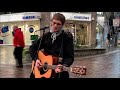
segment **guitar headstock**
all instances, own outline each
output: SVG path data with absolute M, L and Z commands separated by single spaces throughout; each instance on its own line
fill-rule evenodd
M 87 70 L 85 66 L 75 66 L 71 68 L 71 72 L 75 74 L 86 75 L 86 70 Z

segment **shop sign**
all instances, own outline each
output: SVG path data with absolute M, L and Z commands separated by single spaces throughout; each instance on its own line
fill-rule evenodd
M 35 20 L 39 20 L 41 17 L 41 13 L 39 12 L 24 12 L 22 13 L 18 13 L 8 14 L 0 15 L 0 22 L 7 22 L 20 21 L 24 21 Z
M 91 14 L 76 14 L 72 16 L 71 19 L 74 20 L 87 21 L 91 21 Z
M 34 28 L 32 27 L 30 27 L 29 30 L 30 33 L 33 33 L 34 32 Z
M 40 16 L 23 16 L 23 19 L 36 19 L 40 18 Z
M 85 16 L 74 16 L 74 19 L 88 19 L 89 21 L 89 17 Z
M 77 13 L 73 13 L 67 12 L 69 13 L 63 12 L 59 12 L 61 13 L 65 16 L 66 20 L 72 20 L 85 21 L 91 21 L 91 14 L 83 14 Z M 55 13 L 51 13 L 51 17 L 52 16 L 56 13 L 58 12 L 53 12 Z
M 113 19 L 113 26 L 118 26 L 119 28 L 120 21 L 119 23 L 120 20 L 118 19 Z
M 29 32 L 32 33 L 34 32 L 34 27 L 36 26 L 32 25 L 29 25 L 28 28 L 29 28 Z

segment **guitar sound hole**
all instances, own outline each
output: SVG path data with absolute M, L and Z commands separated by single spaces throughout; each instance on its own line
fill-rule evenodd
M 45 72 L 48 68 L 47 69 L 48 63 L 46 61 L 44 64 L 43 70 L 44 69 Z
M 48 70 L 47 66 L 48 64 L 49 63 L 45 62 L 43 68 L 40 69 L 40 73 L 41 75 L 46 73 Z

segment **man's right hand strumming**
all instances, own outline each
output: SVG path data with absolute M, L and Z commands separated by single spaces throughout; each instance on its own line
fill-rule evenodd
M 35 66 L 39 69 L 42 68 L 42 64 L 38 58 L 36 61 L 36 62 Z

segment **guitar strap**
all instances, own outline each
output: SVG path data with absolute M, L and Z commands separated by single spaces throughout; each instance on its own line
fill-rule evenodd
M 37 52 L 38 53 L 39 51 L 42 40 L 43 36 L 42 36 L 38 47 Z M 33 72 L 35 65 L 36 61 L 35 61 L 32 71 Z M 36 57 L 37 59 L 38 55 L 37 57 L 38 54 L 37 53 Z
M 58 64 L 61 64 L 62 63 L 62 59 L 60 59 L 60 53 L 62 58 L 63 58 L 63 50 L 62 52 L 63 48 L 63 40 L 64 34 L 64 30 L 62 30 L 62 38 L 60 50 L 58 57 Z
M 63 55 L 63 50 L 62 52 L 63 48 L 63 40 L 64 34 L 64 30 L 62 30 L 62 38 L 60 50 L 58 57 L 58 64 L 61 64 L 62 63 Z M 59 72 L 58 74 L 58 78 L 60 78 L 61 74 Z M 60 57 L 60 53 L 61 55 L 61 60 Z

